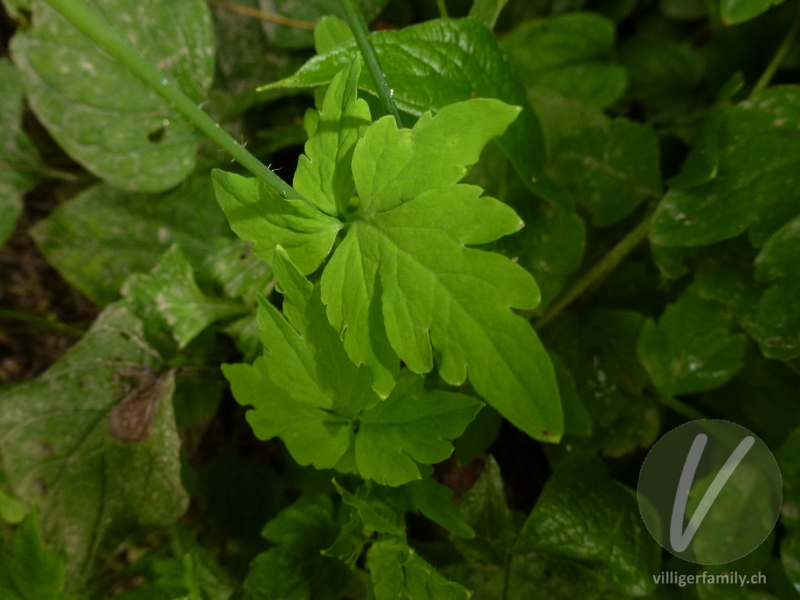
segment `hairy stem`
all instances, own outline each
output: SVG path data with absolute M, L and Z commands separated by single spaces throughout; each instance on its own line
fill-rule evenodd
M 368 70 L 375 84 L 380 99 L 386 113 L 393 116 L 399 129 L 403 127 L 399 112 L 394 101 L 393 92 L 389 86 L 374 49 L 369 41 L 367 27 L 355 0 L 338 0 L 345 14 L 347 22 L 354 35 L 357 44 Z
M 249 16 L 270 22 L 291 27 L 310 30 L 314 30 L 316 26 L 314 23 L 282 16 L 274 13 L 267 12 L 248 6 L 230 2 L 223 0 L 207 0 L 209 4 L 220 7 Z
M 649 211 L 645 217 L 636 228 L 629 233 L 571 286 L 555 300 L 543 316 L 533 326 L 538 329 L 543 327 L 552 321 L 570 304 L 580 296 L 589 288 L 603 280 L 619 266 L 627 257 L 647 236 L 653 213 Z
M 287 198 L 302 198 L 296 191 L 250 153 L 195 104 L 196 103 L 177 86 L 172 84 L 164 73 L 142 56 L 115 31 L 102 14 L 84 0 L 46 0 L 49 4 L 102 49 L 125 66 L 157 94 L 250 172 L 270 185 Z
M 13 309 L 0 308 L 0 318 L 20 321 L 29 323 L 43 329 L 47 329 L 61 333 L 79 339 L 84 335 L 85 331 L 81 328 L 58 321 L 26 312 Z
M 775 73 L 776 73 L 796 39 L 800 28 L 800 2 L 798 2 L 798 7 L 797 14 L 793 22 L 780 45 L 771 60 L 751 91 L 749 98 L 752 98 L 768 86 Z

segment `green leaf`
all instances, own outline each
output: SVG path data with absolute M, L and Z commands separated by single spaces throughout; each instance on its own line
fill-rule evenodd
M 31 231 L 39 249 L 67 280 L 97 304 L 105 305 L 119 298 L 119 289 L 130 273 L 149 271 L 173 243 L 178 243 L 193 267 L 199 268 L 213 251 L 215 238 L 231 234 L 224 216 L 216 204 L 208 177 L 197 176 L 190 178 L 175 190 L 157 195 L 127 192 L 106 184 L 95 185 L 61 205 L 46 218 L 38 222 Z
M 800 307 L 796 301 L 800 292 L 800 267 L 797 261 L 800 250 L 800 214 L 778 230 L 764 246 L 755 261 L 755 273 L 757 281 L 769 285 L 757 305 L 756 322 L 759 343 L 765 356 L 785 360 L 800 357 Z
M 498 141 L 515 166 L 524 182 L 535 192 L 562 205 L 568 200 L 543 174 L 545 155 L 543 138 L 538 120 L 528 105 L 525 93 L 507 64 L 492 32 L 476 19 L 435 20 L 409 27 L 400 31 L 385 31 L 374 33 L 371 38 L 399 109 L 419 117 L 429 110 L 438 111 L 450 104 L 477 97 L 498 99 L 523 108 L 519 118 Z M 292 77 L 270 84 L 266 88 L 299 88 L 314 87 L 330 83 L 338 72 L 348 66 L 358 52 L 354 41 L 337 45 L 324 54 L 311 59 Z M 369 73 L 362 72 L 359 86 L 377 96 Z M 481 52 L 472 52 L 470 48 L 481 48 Z
M 1 489 L 0 490 L 0 519 L 5 522 L 11 524 L 19 524 L 30 511 L 29 507 Z
M 743 334 L 731 333 L 732 314 L 726 312 L 721 303 L 701 298 L 696 287 L 690 286 L 681 295 L 675 303 L 669 305 L 657 323 L 648 319 L 642 328 L 637 347 L 638 359 L 648 372 L 652 381 L 659 393 L 668 398 L 678 395 L 712 389 L 726 383 L 741 369 L 746 338 Z
M 495 441 L 499 433 L 502 422 L 502 416 L 495 410 L 489 406 L 484 406 L 473 421 L 469 425 L 462 436 L 455 443 L 457 461 L 459 465 L 467 465 L 484 453 Z
M 276 245 L 281 245 L 304 275 L 314 271 L 329 253 L 342 224 L 339 220 L 324 213 L 307 201 L 284 198 L 266 183 L 256 178 L 249 178 L 214 169 L 212 176 L 218 201 L 235 233 L 245 241 L 255 242 L 255 254 L 267 263 L 272 264 Z
M 238 303 L 224 299 L 208 297 L 200 290 L 195 281 L 192 268 L 176 243 L 163 256 L 149 274 L 135 274 L 128 278 L 122 288 L 122 294 L 135 305 L 152 308 L 154 312 L 172 334 L 180 349 L 184 348 L 198 335 L 213 322 L 248 312 L 247 308 Z
M 173 187 L 194 170 L 197 143 L 193 127 L 123 65 L 110 57 L 44 1 L 36 0 L 29 6 L 33 14 L 32 25 L 16 33 L 11 43 L 11 52 L 33 111 L 63 149 L 94 174 L 118 186 L 134 191 L 158 192 Z M 149 60 L 160 65 L 166 79 L 175 83 L 197 102 L 201 102 L 212 82 L 214 62 L 214 39 L 207 4 L 201 0 L 172 3 L 130 0 L 117 1 L 101 0 L 94 5 L 114 26 L 115 30 Z
M 334 480 L 334 485 L 341 496 L 344 503 L 355 510 L 370 535 L 375 532 L 400 536 L 405 535 L 405 522 L 403 513 L 372 492 L 374 488 L 368 484 L 359 487 L 355 494 L 350 492 L 343 488 Z
M 169 525 L 184 513 L 188 500 L 181 483 L 179 454 L 180 440 L 175 427 L 171 398 L 174 382 L 172 373 L 159 377 L 155 371 L 162 363 L 144 339 L 142 322 L 123 304 L 109 305 L 82 340 L 37 380 L 17 386 L 0 396 L 0 447 L 4 470 L 19 499 L 36 503 L 42 508 L 40 522 L 46 539 L 58 550 L 67 553 L 69 585 L 73 589 L 96 571 L 137 527 Z
M 660 568 L 660 548 L 643 526 L 634 493 L 611 479 L 604 464 L 599 458 L 589 455 L 578 455 L 561 462 L 549 480 L 521 531 L 515 547 L 516 552 L 538 551 L 573 560 L 590 568 L 599 581 L 612 586 L 620 592 L 636 596 L 646 595 L 654 590 L 652 575 Z
M 305 154 L 300 157 L 294 177 L 294 188 L 317 206 L 322 211 L 332 216 L 345 215 L 354 189 L 353 175 L 351 163 L 360 130 L 371 123 L 369 107 L 364 100 L 358 99 L 357 88 L 361 67 L 358 56 L 349 67 L 334 77 L 320 111 L 315 133 L 305 145 Z
M 470 592 L 458 584 L 446 580 L 429 564 L 415 553 L 402 538 L 392 537 L 383 537 L 373 544 L 367 555 L 367 566 L 369 570 L 376 600 L 469 600 Z
M 781 523 L 788 529 L 797 531 L 800 527 L 800 428 L 795 428 L 776 451 L 775 456 L 781 471 L 784 486 L 783 490 L 784 496 L 781 511 Z
M 644 397 L 643 392 L 649 381 L 647 373 L 637 361 L 635 350 L 644 319 L 636 312 L 621 310 L 591 309 L 578 314 L 564 314 L 544 330 L 546 344 L 561 360 L 572 376 L 580 399 L 591 419 L 593 432 L 589 438 L 569 438 L 570 447 L 591 450 L 600 450 L 608 456 L 618 457 L 640 447 L 647 447 L 654 442 L 659 432 L 660 421 L 658 410 L 653 399 Z
M 670 190 L 660 203 L 653 219 L 650 235 L 653 244 L 668 246 L 691 246 L 706 245 L 737 236 L 749 228 L 752 241 L 759 247 L 784 223 L 800 212 L 800 195 L 797 184 L 797 174 L 800 167 L 800 152 L 794 140 L 800 118 L 800 87 L 787 85 L 768 88 L 750 99 L 728 108 L 720 115 L 717 135 L 718 165 L 714 178 L 707 183 L 690 188 Z
M 274 281 L 274 276 L 270 267 L 254 254 L 252 244 L 233 238 L 218 238 L 215 242 L 212 250 L 206 257 L 201 267 L 195 271 L 198 281 L 212 284 L 221 295 L 233 299 L 241 299 L 248 305 L 256 305 L 258 293 L 267 293 Z M 181 250 L 186 253 L 182 245 Z
M 263 299 L 259 308 L 260 335 L 266 352 L 252 365 L 225 365 L 223 369 L 238 402 L 256 409 L 247 413 L 248 421 L 260 439 L 281 437 L 298 463 L 322 469 L 336 467 L 346 472 L 355 469 L 364 477 L 395 486 L 422 478 L 417 463 L 432 464 L 448 458 L 453 450 L 450 440 L 459 436 L 478 411 L 481 402 L 467 396 L 423 388 L 424 379 L 407 371 L 403 372 L 389 397 L 382 401 L 372 388 L 368 369 L 354 365 L 348 358 L 337 333 L 328 323 L 318 290 L 300 274 L 283 250 L 278 248 L 273 266 L 284 295 L 283 314 Z
M 494 29 L 500 14 L 509 0 L 475 0 L 473 3 L 469 13 L 469 17 L 473 18 L 485 24 L 490 29 Z
M 501 566 L 505 565 L 514 545 L 518 530 L 507 504 L 503 482 L 499 467 L 493 457 L 489 456 L 481 476 L 472 488 L 464 494 L 459 504 L 459 511 L 465 520 L 475 531 L 475 538 L 463 540 L 457 539 L 452 540 L 457 549 L 468 561 Z
M 398 130 L 393 120 L 385 117 L 372 125 L 357 145 L 352 164 L 360 203 L 343 242 L 337 247 L 322 276 L 322 297 L 331 323 L 344 334 L 345 347 L 352 361 L 372 368 L 375 389 L 383 396 L 393 387 L 392 370 L 398 355 L 413 372 L 424 373 L 432 370 L 434 349 L 439 355 L 439 374 L 449 385 L 461 385 L 467 378 L 487 401 L 519 428 L 535 438 L 554 442 L 561 436 L 563 422 L 552 366 L 532 327 L 508 308 L 534 309 L 540 297 L 534 279 L 520 267 L 500 255 L 468 247 L 489 242 L 518 230 L 523 224 L 512 209 L 492 198 L 480 197 L 481 188 L 456 184 L 490 137 L 501 132 L 519 111 L 494 100 L 476 99 L 446 107 L 434 117 L 426 113 L 412 130 Z
M 720 0 L 720 15 L 724 23 L 728 25 L 735 25 L 750 20 L 763 13 L 773 6 L 781 4 L 784 0 Z
M 23 92 L 18 73 L 12 64 L 4 59 L 0 59 L 0 81 L 4 81 L 0 93 L 0 151 L 0 247 L 15 228 L 16 221 L 22 210 L 22 196 L 39 181 L 40 173 L 44 168 L 38 153 L 29 137 L 23 131 L 21 125 L 23 105 Z
M 622 118 L 610 119 L 597 110 L 546 92 L 536 92 L 533 97 L 534 107 L 545 128 L 548 145 L 547 174 L 591 214 L 593 223 L 597 228 L 612 225 L 630 214 L 643 202 L 657 199 L 661 194 L 661 182 L 658 140 L 653 127 Z
M 37 524 L 38 512 L 34 511 L 25 518 L 16 533 L 10 548 L 5 548 L 0 543 L 0 596 L 5 600 L 67 600 L 73 597 L 61 593 L 65 580 L 65 562 L 63 557 L 45 551 Z
M 783 539 L 781 543 L 780 550 L 781 561 L 786 574 L 793 584 L 796 591 L 800 584 L 800 532 L 796 529 L 789 532 Z
M 544 88 L 568 98 L 579 100 L 587 104 L 601 108 L 609 106 L 621 97 L 627 85 L 627 74 L 624 67 L 611 61 L 610 56 L 615 43 L 614 23 L 601 16 L 593 13 L 576 12 L 525 22 L 501 40 L 501 48 L 508 55 L 510 63 L 519 71 L 527 88 Z
M 254 600 L 284 599 L 289 600 L 336 600 L 349 579 L 348 569 L 339 560 L 322 555 L 321 551 L 332 543 L 336 537 L 337 527 L 333 505 L 329 495 L 304 496 L 281 512 L 265 526 L 261 535 L 278 546 L 258 555 L 252 562 L 243 586 Z

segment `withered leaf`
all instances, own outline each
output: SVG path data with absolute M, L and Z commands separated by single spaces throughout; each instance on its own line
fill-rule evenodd
M 165 391 L 171 384 L 174 377 L 174 370 L 161 375 L 151 369 L 142 368 L 117 371 L 120 375 L 134 378 L 134 389 L 127 394 L 124 399 L 111 410 L 108 417 L 108 426 L 110 434 L 115 438 L 123 442 L 139 442 L 148 440 L 158 411 L 159 402 Z

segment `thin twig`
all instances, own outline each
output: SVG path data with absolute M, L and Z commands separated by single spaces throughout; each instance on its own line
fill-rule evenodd
M 769 63 L 759 79 L 754 86 L 749 96 L 750 99 L 767 87 L 788 53 L 794 43 L 800 29 L 800 2 L 798 2 L 798 7 L 797 14 L 793 22 L 780 45 Z
M 339 0 L 341 7 L 345 13 L 346 19 L 355 39 L 370 74 L 375 84 L 377 92 L 386 112 L 394 117 L 398 128 L 403 128 L 401 118 L 393 97 L 393 92 L 390 88 L 380 64 L 376 53 L 369 40 L 366 24 L 355 0 Z
M 316 26 L 315 23 L 282 16 L 274 13 L 267 12 L 247 6 L 222 0 L 207 0 L 209 4 L 221 7 L 236 12 L 270 22 L 291 27 L 310 30 L 314 30 Z
M 629 233 L 613 248 L 607 253 L 569 288 L 555 300 L 546 312 L 533 326 L 537 329 L 542 328 L 554 319 L 570 304 L 580 296 L 589 288 L 603 280 L 620 265 L 635 248 L 641 242 L 647 237 L 653 212 L 649 210 L 645 217 L 636 228 Z

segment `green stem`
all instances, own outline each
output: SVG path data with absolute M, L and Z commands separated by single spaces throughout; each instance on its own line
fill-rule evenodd
M 195 102 L 178 87 L 169 81 L 166 75 L 141 55 L 121 37 L 98 11 L 84 0 L 46 0 L 49 4 L 102 49 L 125 66 L 136 76 L 207 136 L 250 172 L 273 187 L 286 198 L 302 198 L 296 191 L 262 163 L 226 132 L 210 117 L 197 106 Z
M 589 288 L 603 280 L 620 265 L 635 248 L 641 242 L 647 237 L 652 217 L 652 211 L 650 211 L 636 228 L 627 235 L 599 261 L 582 276 L 576 282 L 554 301 L 547 311 L 533 326 L 538 329 L 543 327 L 552 321 L 570 304 L 580 296 Z
M 441 18 L 449 18 L 449 17 L 446 5 L 446 0 L 437 0 L 437 4 L 440 14 Z
M 17 320 L 33 324 L 43 328 L 53 330 L 70 336 L 79 339 L 86 333 L 80 328 L 43 317 L 25 312 L 12 309 L 4 309 L 0 308 L 0 318 Z
M 701 420 L 708 419 L 708 417 L 700 411 L 692 407 L 687 404 L 672 397 L 660 397 L 659 400 L 665 406 L 689 420 Z
M 401 118 L 393 97 L 393 92 L 389 87 L 387 80 L 379 62 L 377 55 L 368 38 L 367 27 L 355 0 L 338 0 L 344 12 L 349 26 L 354 36 L 359 49 L 363 57 L 368 70 L 375 84 L 377 92 L 386 113 L 393 116 L 398 128 L 403 128 Z
M 780 45 L 768 65 L 751 91 L 749 98 L 752 98 L 768 86 L 774 75 L 780 67 L 782 63 L 797 37 L 800 26 L 800 3 L 799 1 L 797 14 L 793 22 Z

